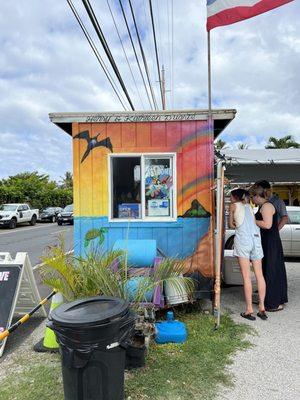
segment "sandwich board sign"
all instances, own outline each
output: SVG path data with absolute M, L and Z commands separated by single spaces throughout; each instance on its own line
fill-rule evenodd
M 38 304 L 41 300 L 37 287 L 29 258 L 27 253 L 17 253 L 15 259 L 12 259 L 9 253 L 0 253 L 0 333 L 7 329 L 11 325 L 14 315 L 18 314 L 22 315 L 27 313 Z M 36 315 L 43 317 L 47 317 L 47 315 L 43 306 L 37 311 Z M 3 354 L 7 338 L 0 342 L 0 358 Z

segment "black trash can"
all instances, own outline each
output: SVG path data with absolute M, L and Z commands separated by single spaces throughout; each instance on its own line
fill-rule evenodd
M 128 302 L 117 298 L 107 297 L 93 297 L 64 304 L 55 309 L 51 313 L 48 325 L 55 332 L 60 348 L 62 363 L 62 370 L 65 400 L 124 400 L 124 375 L 126 346 L 134 327 L 135 315 L 130 311 Z

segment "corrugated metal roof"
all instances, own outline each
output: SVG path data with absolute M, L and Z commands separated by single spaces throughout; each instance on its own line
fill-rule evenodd
M 253 149 L 237 150 L 239 149 L 232 150 L 226 149 L 219 152 L 224 155 L 229 165 L 230 164 L 292 164 L 300 164 L 300 149 L 290 148 L 292 149 Z
M 300 184 L 300 149 L 261 149 L 253 150 L 247 149 L 245 150 L 222 150 L 221 153 L 225 156 L 226 162 L 226 176 L 232 183 L 241 184 L 253 183 L 259 180 L 264 179 L 269 181 L 274 184 Z

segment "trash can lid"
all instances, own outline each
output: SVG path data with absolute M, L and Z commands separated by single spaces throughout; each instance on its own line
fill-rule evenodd
M 67 327 L 74 327 L 100 325 L 108 323 L 116 319 L 121 317 L 127 313 L 129 308 L 129 304 L 127 301 L 117 298 L 112 297 L 96 296 L 98 297 L 87 298 L 74 301 L 69 303 L 65 303 L 51 311 L 51 318 L 55 324 Z

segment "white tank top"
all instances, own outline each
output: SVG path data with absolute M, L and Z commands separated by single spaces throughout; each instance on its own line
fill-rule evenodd
M 241 226 L 243 224 L 245 216 L 245 204 L 244 204 L 241 202 L 237 202 L 235 203 L 234 220 L 235 224 L 237 228 Z

